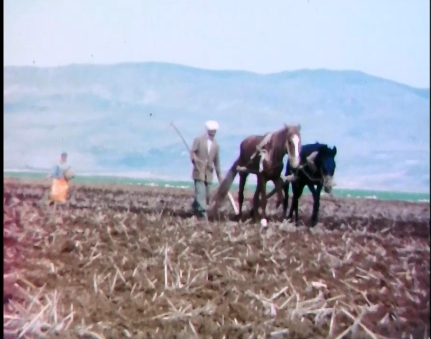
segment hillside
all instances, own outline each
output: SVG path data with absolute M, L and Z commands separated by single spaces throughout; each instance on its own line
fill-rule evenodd
M 239 142 L 248 134 L 259 134 L 280 128 L 283 123 L 301 123 L 303 143 L 319 141 L 338 146 L 336 182 L 343 187 L 429 191 L 429 114 L 430 90 L 415 88 L 355 71 L 303 70 L 265 75 L 239 71 L 213 71 L 163 63 L 125 63 L 112 65 L 75 65 L 53 68 L 21 67 L 4 67 L 4 130 L 5 168 L 48 167 L 55 161 L 60 151 L 67 150 L 76 170 L 115 172 L 138 171 L 189 179 L 190 166 L 185 149 L 177 135 L 169 126 L 170 121 L 174 122 L 191 144 L 193 137 L 203 132 L 203 122 L 208 119 L 217 119 L 221 126 L 218 137 L 222 150 L 222 164 L 224 169 L 228 169 L 238 153 Z

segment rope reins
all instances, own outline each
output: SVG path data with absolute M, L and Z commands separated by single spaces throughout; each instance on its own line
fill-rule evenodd
M 323 178 L 313 178 L 313 177 L 309 175 L 305 169 L 307 166 L 308 165 L 303 165 L 298 168 L 298 171 L 301 171 L 310 181 L 315 182 L 319 182 L 323 184 L 324 183 L 323 176 L 323 172 L 321 168 L 320 170 L 322 177 Z M 314 173 L 317 171 L 315 170 L 312 172 Z
M 314 178 L 309 175 L 305 170 L 305 169 L 307 166 L 308 165 L 303 165 L 298 168 L 298 171 L 302 171 L 302 172 L 310 181 L 314 182 L 318 182 L 322 184 L 323 186 L 325 183 L 325 181 L 323 172 L 322 168 L 318 168 L 320 169 L 320 172 L 321 178 Z M 331 186 L 332 188 L 333 184 L 332 179 L 328 179 L 330 180 L 327 180 L 328 185 L 326 186 Z M 313 171 L 314 174 L 317 170 L 317 169 Z

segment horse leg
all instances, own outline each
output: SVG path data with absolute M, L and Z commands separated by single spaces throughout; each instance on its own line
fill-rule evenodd
M 295 223 L 297 227 L 299 223 L 298 210 L 299 200 L 303 192 L 303 190 L 305 186 L 303 183 L 297 183 L 299 184 L 295 185 L 295 190 L 294 195 L 295 193 L 295 198 L 293 202 L 294 206 L 295 216 Z
M 272 180 L 274 184 L 276 190 L 277 196 L 276 209 L 280 208 L 279 207 L 283 202 L 283 180 L 279 177 L 278 179 Z M 267 195 L 266 198 L 268 199 Z
M 260 190 L 260 206 L 262 210 L 262 215 L 261 220 L 260 222 L 262 227 L 266 227 L 267 225 L 266 207 L 267 203 L 266 194 L 266 179 L 265 179 L 261 176 L 259 188 Z
M 292 183 L 292 201 L 289 212 L 288 216 L 285 218 L 291 222 L 293 217 L 293 213 L 295 209 L 295 202 L 297 199 L 295 188 L 296 188 Z
M 313 208 L 311 220 L 311 227 L 313 227 L 317 225 L 318 221 L 318 216 L 320 204 L 320 195 L 322 187 L 322 185 L 317 185 L 317 189 L 311 184 L 307 185 L 312 194 L 313 198 Z
M 259 199 L 260 187 L 262 179 L 260 174 L 258 175 L 257 176 L 257 184 L 253 198 L 253 204 L 251 212 L 252 212 L 251 215 L 253 219 L 254 222 L 256 222 L 258 217 L 259 211 Z
M 305 185 L 301 182 L 293 182 L 295 183 L 291 183 L 292 187 L 293 194 L 292 203 L 290 209 L 289 214 L 287 218 L 289 220 L 291 220 L 293 216 L 293 212 L 295 212 L 295 223 L 297 227 L 299 222 L 298 213 L 298 208 L 299 198 L 301 197 Z
M 283 202 L 283 215 L 285 219 L 286 220 L 291 219 L 293 211 L 292 209 L 292 205 L 289 214 L 288 216 L 287 213 L 287 212 L 289 200 L 289 188 L 291 184 L 292 184 L 292 193 L 293 191 L 293 185 L 290 181 L 285 181 L 283 178 L 284 201 Z M 289 162 L 286 163 L 285 176 L 286 176 L 290 173 L 290 169 Z
M 290 182 L 284 182 L 283 185 L 284 194 L 283 209 L 283 215 L 285 219 L 288 219 L 287 213 L 289 198 L 289 192 Z
M 259 191 L 258 187 L 257 185 L 252 199 L 252 204 L 251 208 L 249 212 L 250 217 L 256 220 L 258 215 L 258 208 L 255 208 L 255 205 L 258 203 L 255 201 L 259 201 L 258 197 Z
M 241 220 L 242 216 L 242 210 L 244 199 L 244 192 L 246 181 L 248 174 L 249 173 L 239 173 L 239 179 L 240 177 L 239 186 L 238 198 L 239 208 L 239 212 L 237 216 L 235 217 L 238 221 Z

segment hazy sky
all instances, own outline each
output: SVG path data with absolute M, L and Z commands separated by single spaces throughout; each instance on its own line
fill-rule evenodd
M 238 69 L 266 73 L 306 68 L 355 69 L 415 86 L 428 88 L 430 79 L 430 0 L 248 0 L 100 0 L 96 1 L 82 0 L 5 0 L 4 5 L 4 65 L 54 66 L 75 63 L 105 63 L 159 61 L 176 63 L 211 69 Z

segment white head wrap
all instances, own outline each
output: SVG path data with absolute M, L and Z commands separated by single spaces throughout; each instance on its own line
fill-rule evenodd
M 211 121 L 207 121 L 205 124 L 207 130 L 218 130 L 219 126 L 219 124 L 215 121 L 209 120 Z

